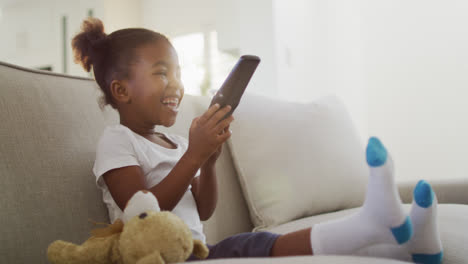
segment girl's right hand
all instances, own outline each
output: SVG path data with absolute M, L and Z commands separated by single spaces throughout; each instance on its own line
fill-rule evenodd
M 231 106 L 226 106 L 221 109 L 218 103 L 212 106 L 202 115 L 193 119 L 189 133 L 189 144 L 187 152 L 190 153 L 192 158 L 197 160 L 201 166 L 231 135 L 231 134 L 228 128 L 230 124 L 234 119 L 232 115 L 221 121 L 222 118 L 231 110 Z

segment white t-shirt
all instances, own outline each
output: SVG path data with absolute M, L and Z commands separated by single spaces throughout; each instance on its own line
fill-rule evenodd
M 135 165 L 140 166 L 144 174 L 146 187 L 148 189 L 156 185 L 166 177 L 185 152 L 188 146 L 188 141 L 183 137 L 175 135 L 171 135 L 163 133 L 166 137 L 176 144 L 177 148 L 173 149 L 166 148 L 150 141 L 142 136 L 134 132 L 125 126 L 119 124 L 106 127 L 97 145 L 96 158 L 93 170 L 96 177 L 96 183 L 103 193 L 103 199 L 108 209 L 111 222 L 113 222 L 122 215 L 122 211 L 117 205 L 113 199 L 103 179 L 102 175 L 107 171 L 118 168 Z M 205 237 L 195 201 L 191 191 L 191 184 L 172 212 L 181 218 L 188 225 L 192 232 L 194 239 L 199 239 L 205 243 Z M 196 177 L 199 176 L 200 171 L 198 171 Z

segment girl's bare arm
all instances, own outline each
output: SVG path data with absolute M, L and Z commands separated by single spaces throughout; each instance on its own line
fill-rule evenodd
M 214 166 L 203 166 L 201 169 L 201 173 L 200 177 L 194 178 L 192 185 L 192 192 L 196 202 L 199 215 L 201 220 L 204 221 L 208 220 L 211 217 L 215 210 L 218 198 L 218 192 L 216 174 Z

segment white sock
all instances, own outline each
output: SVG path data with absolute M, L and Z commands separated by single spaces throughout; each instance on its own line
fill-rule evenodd
M 397 245 L 407 242 L 412 235 L 412 229 L 411 222 L 404 212 L 397 188 L 394 181 L 393 168 L 393 163 L 390 155 L 385 148 L 377 138 L 371 137 L 369 141 L 366 152 L 367 162 L 370 167 L 370 173 L 365 202 L 361 209 L 353 215 L 340 219 L 314 225 L 311 232 L 311 241 L 314 254 L 319 255 L 324 254 L 347 255 L 352 255 L 359 250 L 374 244 L 384 243 Z
M 438 228 L 437 215 L 437 198 L 428 182 L 422 180 L 419 181 L 414 190 L 414 198 L 411 210 L 410 215 L 414 230 L 414 235 L 407 245 L 408 252 L 412 254 L 412 258 L 414 262 L 428 264 L 436 264 L 441 263 L 443 255 L 443 251 Z
M 442 261 L 443 253 L 442 246 L 438 230 L 437 215 L 437 199 L 430 185 L 425 180 L 420 180 L 413 191 L 414 197 L 410 215 L 411 221 L 413 226 L 414 234 L 408 243 L 401 245 L 379 244 L 369 246 L 358 251 L 355 255 L 389 258 L 418 263 L 423 264 L 440 264 Z

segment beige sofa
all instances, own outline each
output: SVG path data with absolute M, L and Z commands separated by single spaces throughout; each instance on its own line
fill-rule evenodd
M 0 227 L 0 263 L 47 263 L 46 248 L 53 241 L 59 239 L 81 243 L 87 238 L 93 226 L 90 221 L 108 222 L 107 211 L 101 200 L 101 194 L 95 185 L 92 169 L 94 160 L 96 143 L 105 126 L 118 122 L 117 113 L 107 108 L 102 112 L 98 106 L 97 99 L 100 94 L 93 80 L 28 69 L 0 62 L 0 114 L 1 118 L 0 135 L 1 222 Z M 214 216 L 204 224 L 208 243 L 213 243 L 233 234 L 255 230 L 266 230 L 283 233 L 311 226 L 316 223 L 348 214 L 356 210 L 351 208 L 359 206 L 363 198 L 366 175 L 361 176 L 360 187 L 348 186 L 349 192 L 335 191 L 328 196 L 321 194 L 334 186 L 322 185 L 310 186 L 310 195 L 321 195 L 309 201 L 315 209 L 296 212 L 294 203 L 284 203 L 293 193 L 282 193 L 282 187 L 290 186 L 287 181 L 275 184 L 277 177 L 260 185 L 272 188 L 250 188 L 249 184 L 254 185 L 251 174 L 256 165 L 278 160 L 278 153 L 272 152 L 270 146 L 258 144 L 250 146 L 248 135 L 259 132 L 257 126 L 268 126 L 262 121 L 249 122 L 250 116 L 264 120 L 262 116 L 263 107 L 257 107 L 256 113 L 248 113 L 249 108 L 241 104 L 238 109 L 232 139 L 225 148 L 217 164 L 220 200 Z M 444 247 L 444 264 L 468 263 L 468 254 L 465 249 L 468 244 L 468 179 L 431 181 L 439 200 L 440 232 Z M 209 263 L 404 263 L 394 260 L 345 256 L 301 256 L 303 257 L 213 260 Z M 185 95 L 177 124 L 168 131 L 186 136 L 192 118 L 202 113 L 209 103 L 208 98 Z M 411 203 L 411 195 L 415 182 L 400 183 L 400 194 L 404 202 Z M 265 106 L 270 101 L 246 94 L 245 101 Z M 317 179 L 324 179 L 339 186 L 344 185 L 336 175 L 321 175 Z M 293 107 L 319 108 L 314 104 L 307 106 L 287 103 L 272 108 L 287 110 Z M 332 160 L 337 156 L 336 147 L 331 151 L 323 151 L 318 157 Z M 292 123 L 286 128 L 282 128 L 282 132 L 308 130 Z M 294 155 L 294 150 L 302 147 L 294 144 L 287 149 L 282 149 L 283 156 Z M 335 160 L 336 166 L 322 167 L 322 172 L 345 166 Z M 323 120 L 332 130 L 337 124 Z M 308 169 L 304 168 L 302 177 L 310 177 Z M 267 115 L 270 123 L 275 121 L 275 115 Z M 252 164 L 247 160 L 258 154 Z M 269 150 L 264 154 L 253 150 Z M 269 136 L 261 135 L 265 143 Z M 363 166 L 358 165 L 356 171 L 362 170 Z M 296 138 L 303 135 L 295 132 Z M 305 206 L 297 202 L 297 207 Z M 280 207 L 284 212 L 276 211 Z M 287 167 L 289 162 L 282 164 Z

